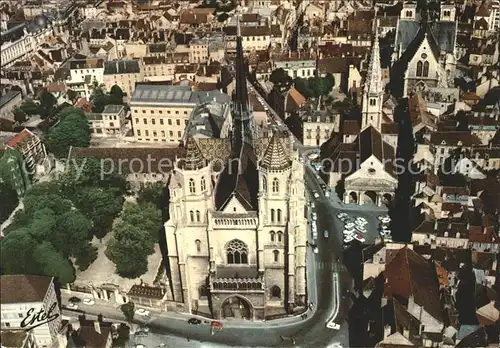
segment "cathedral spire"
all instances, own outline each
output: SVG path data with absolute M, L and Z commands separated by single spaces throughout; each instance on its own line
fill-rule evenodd
M 241 32 L 240 19 L 239 14 L 237 17 L 237 31 L 236 54 L 235 70 L 236 76 L 236 94 L 234 100 L 236 110 L 242 112 L 238 117 L 245 118 L 245 113 L 248 113 L 249 110 L 248 105 L 248 96 L 246 76 L 246 68 L 244 60 L 244 56 L 242 40 Z
M 373 44 L 363 92 L 362 113 L 362 127 L 363 129 L 371 125 L 380 132 L 382 120 L 382 109 L 384 90 L 383 90 L 381 66 L 379 41 L 379 37 L 377 21 L 377 9 L 375 9 L 374 24 L 374 29 L 375 35 Z

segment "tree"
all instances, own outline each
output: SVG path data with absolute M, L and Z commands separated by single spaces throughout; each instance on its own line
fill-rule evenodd
M 41 94 L 39 98 L 40 102 L 39 113 L 42 118 L 46 118 L 52 115 L 53 110 L 57 103 L 57 100 L 52 93 L 51 93 L 46 90 L 44 90 Z
M 35 115 L 39 113 L 39 105 L 30 100 L 26 100 L 20 107 L 20 109 L 26 114 L 32 116 L 30 115 Z
M 151 251 L 153 247 L 158 240 L 158 234 L 162 221 L 161 211 L 156 206 L 151 203 L 138 204 L 126 203 L 124 206 L 123 216 L 122 221 L 133 226 L 140 227 L 143 232 L 145 239 L 146 237 L 149 241 Z
M 117 85 L 113 85 L 110 91 L 109 96 L 109 104 L 118 105 L 124 104 L 123 103 L 124 94 L 121 88 Z
M 161 182 L 154 183 L 148 183 L 140 188 L 138 194 L 137 201 L 139 204 L 146 203 L 151 203 L 158 207 L 157 208 L 161 210 L 165 209 L 166 204 L 165 189 L 165 185 Z
M 324 95 L 328 95 L 333 88 L 335 80 L 334 79 L 333 75 L 330 73 L 329 73 L 322 79 L 324 79 L 326 87 L 327 93 Z
M 0 224 L 7 220 L 10 216 L 18 204 L 18 199 L 17 192 L 11 187 L 5 183 L 0 183 L 0 197 L 2 197 L 2 204 L 0 204 Z
M 61 284 L 65 284 L 72 283 L 76 279 L 75 275 L 75 271 L 69 260 L 64 258 L 62 254 L 57 251 L 49 242 L 43 242 L 36 246 L 33 252 L 33 256 L 39 265 L 45 275 L 56 277 Z
M 96 247 L 92 246 L 92 244 L 88 243 L 86 243 L 82 248 L 81 246 L 75 255 L 75 259 L 76 257 L 75 263 L 80 271 L 84 271 L 96 260 L 98 256 L 98 252 Z
M 4 274 L 39 274 L 39 267 L 33 257 L 33 252 L 38 243 L 31 235 L 29 229 L 25 228 L 13 231 L 4 237 L 0 242 L 0 258 L 2 267 Z
M 120 306 L 120 308 L 125 317 L 127 322 L 131 323 L 133 320 L 135 313 L 135 305 L 133 302 L 129 302 Z
M 92 110 L 92 112 L 96 113 L 100 113 L 104 111 L 105 106 L 109 104 L 109 97 L 108 95 L 104 93 L 103 89 L 99 87 L 93 88 L 93 92 L 91 97 L 91 101 L 94 106 Z
M 326 78 L 324 78 L 316 76 L 317 77 L 313 77 L 308 80 L 309 87 L 313 92 L 314 97 L 324 96 L 328 94 L 329 92 L 327 83 Z
M 67 92 L 67 98 L 72 102 L 73 102 L 77 99 L 78 95 L 78 93 L 70 89 Z
M 273 71 L 270 76 L 270 81 L 277 87 L 279 91 L 289 88 L 292 85 L 293 81 L 292 79 L 284 69 L 280 68 L 278 68 Z
M 119 348 L 123 348 L 128 346 L 127 343 L 129 340 L 130 333 L 130 329 L 128 325 L 121 323 L 117 330 L 117 337 L 113 339 L 113 347 Z
M 221 23 L 225 22 L 229 17 L 229 15 L 225 12 L 222 13 L 217 16 L 217 21 Z
M 79 147 L 88 147 L 90 144 L 91 131 L 88 121 L 82 111 L 72 107 L 72 112 L 63 119 L 53 128 L 47 133 L 46 142 L 47 148 L 57 157 L 67 157 L 70 146 Z
M 20 108 L 17 108 L 13 111 L 14 115 L 14 120 L 19 123 L 21 124 L 27 120 L 27 116 L 25 112 Z
M 294 83 L 295 87 L 298 91 L 300 93 L 306 98 L 309 98 L 314 97 L 314 92 L 310 87 L 307 79 L 300 78 L 296 78 Z

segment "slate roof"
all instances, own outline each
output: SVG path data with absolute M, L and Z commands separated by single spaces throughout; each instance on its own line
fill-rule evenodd
M 428 28 L 435 38 L 438 50 L 438 58 L 441 51 L 444 51 L 448 53 L 453 53 L 456 35 L 456 22 L 436 22 L 428 25 Z M 399 48 L 401 43 L 403 51 L 408 49 L 412 42 L 419 34 L 421 26 L 420 22 L 411 20 L 399 20 L 396 38 L 395 47 Z
M 184 158 L 179 164 L 180 168 L 187 170 L 197 170 L 206 167 L 207 162 L 202 153 L 196 141 L 193 137 L 189 137 L 186 142 L 185 147 L 186 153 Z
M 290 167 L 291 162 L 284 150 L 281 141 L 278 140 L 277 132 L 275 132 L 272 137 L 270 142 L 268 146 L 260 163 L 260 167 L 268 170 L 272 170 L 276 171 L 283 170 Z
M 119 60 L 115 61 L 105 62 L 104 67 L 104 75 L 125 74 L 132 74 L 139 73 L 140 69 L 139 62 L 134 60 Z
M 2 275 L 0 278 L 0 304 L 18 303 L 23 302 L 27 303 L 32 302 L 42 302 L 53 280 L 52 277 L 32 275 Z
M 359 147 L 360 163 L 362 163 L 366 160 L 372 155 L 376 157 L 380 162 L 384 164 L 384 169 L 391 175 L 394 171 L 394 165 L 393 160 L 395 155 L 394 148 L 383 140 L 381 134 L 373 127 L 371 126 L 366 128 L 360 133 L 359 138 Z

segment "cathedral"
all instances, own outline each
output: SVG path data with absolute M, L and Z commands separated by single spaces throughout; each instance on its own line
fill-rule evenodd
M 170 195 L 169 214 L 170 218 L 165 225 L 171 299 L 177 303 L 180 310 L 213 318 L 229 318 L 253 320 L 261 320 L 300 309 L 306 304 L 306 233 L 304 172 L 297 152 L 293 150 L 291 139 L 276 133 L 269 139 L 256 139 L 252 111 L 248 99 L 247 84 L 241 35 L 238 22 L 237 50 L 235 66 L 236 87 L 232 97 L 231 112 L 231 130 L 227 138 L 199 139 L 187 136 L 184 155 L 177 161 L 168 185 Z
M 440 3 L 439 15 L 431 13 L 418 11 L 416 2 L 404 2 L 397 25 L 395 40 L 395 49 L 390 77 L 391 81 L 391 93 L 396 97 L 407 97 L 418 91 L 426 91 L 452 87 L 457 63 L 455 51 L 458 21 L 456 19 L 456 8 L 453 2 L 445 1 Z

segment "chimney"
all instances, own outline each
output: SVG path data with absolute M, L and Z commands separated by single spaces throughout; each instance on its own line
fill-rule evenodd
M 114 62 L 116 63 L 116 72 L 118 75 L 119 71 L 119 61 Z
M 410 337 L 410 332 L 408 328 L 406 326 L 403 330 L 403 336 L 407 339 L 409 340 L 410 339 L 409 335 Z
M 101 334 L 101 330 L 99 321 L 94 321 L 94 328 L 97 333 Z

